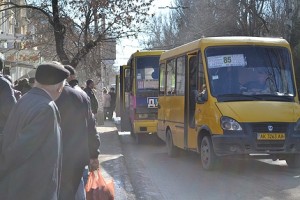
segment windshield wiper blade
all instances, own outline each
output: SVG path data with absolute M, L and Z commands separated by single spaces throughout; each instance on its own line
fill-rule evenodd
M 271 94 L 254 94 L 250 95 L 240 94 L 223 94 L 217 96 L 218 101 L 222 102 L 235 101 L 254 101 L 258 100 L 267 101 L 286 101 L 291 102 L 295 99 L 294 98 L 293 96 L 287 96 L 285 95 L 283 96 Z
M 289 96 L 283 95 L 285 96 L 280 95 L 268 94 L 257 94 L 253 96 L 257 96 L 255 97 L 260 98 L 264 100 L 282 100 L 289 101 L 293 101 L 294 97 L 293 96 Z
M 251 95 L 237 94 L 221 94 L 223 95 L 218 95 L 217 97 L 218 101 L 246 101 L 253 100 L 251 101 L 259 100 L 262 98 L 255 96 Z

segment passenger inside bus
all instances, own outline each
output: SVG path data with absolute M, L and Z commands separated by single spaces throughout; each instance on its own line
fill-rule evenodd
M 250 81 L 244 84 L 243 87 L 247 90 L 245 91 L 253 93 L 258 94 L 270 94 L 271 90 L 271 80 L 268 73 L 266 69 L 257 69 L 259 70 L 255 70 L 255 74 L 254 75 L 253 80 Z

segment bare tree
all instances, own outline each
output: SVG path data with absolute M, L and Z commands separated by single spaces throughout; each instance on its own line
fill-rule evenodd
M 169 19 L 163 22 L 158 17 L 153 22 L 157 27 L 148 30 L 153 30 L 153 35 L 160 33 L 160 37 L 154 37 L 148 41 L 149 46 L 156 47 L 156 45 L 160 43 L 165 47 L 171 48 L 191 41 L 206 36 L 232 35 L 236 35 L 236 33 L 240 32 L 237 19 L 238 12 L 238 8 L 236 4 L 231 4 L 231 0 L 221 1 L 212 0 L 210 1 L 184 0 L 176 0 L 171 8 L 169 15 L 166 19 Z M 158 39 L 161 42 L 156 43 Z
M 62 63 L 71 65 L 76 67 L 81 60 L 95 47 L 102 42 L 123 37 L 136 35 L 140 30 L 139 23 L 145 23 L 149 7 L 154 0 L 114 0 L 110 1 L 104 0 L 64 0 L 60 1 L 56 0 L 32 0 L 26 5 L 20 5 L 12 1 L 0 3 L 1 8 L 0 11 L 17 8 L 31 10 L 33 15 L 37 17 L 36 23 L 40 25 L 42 29 L 36 37 L 40 37 L 38 41 L 54 45 L 56 55 Z M 42 31 L 48 31 L 48 33 L 42 34 Z M 49 32 L 50 30 L 52 33 L 52 38 Z
M 273 0 L 216 0 L 203 1 L 193 0 L 175 0 L 173 8 L 177 8 L 176 11 L 172 10 L 170 12 L 170 22 L 164 23 L 157 23 L 158 27 L 151 30 L 155 31 L 160 30 L 162 35 L 167 35 L 167 30 L 172 27 L 173 33 L 172 37 L 176 39 L 175 40 L 165 37 L 160 38 L 160 44 L 169 43 L 175 46 L 203 37 L 212 36 L 241 35 L 254 36 L 268 36 L 283 37 L 290 41 L 293 47 L 297 44 L 300 37 L 298 16 L 300 3 L 292 3 L 300 0 L 291 1 Z M 155 39 L 149 42 L 155 44 Z

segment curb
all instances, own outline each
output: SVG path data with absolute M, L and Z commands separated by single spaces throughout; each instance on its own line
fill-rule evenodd
M 112 180 L 114 181 L 115 193 L 115 200 L 135 200 L 136 198 L 129 176 L 126 166 L 124 157 L 122 153 L 122 148 L 118 132 L 118 130 L 113 122 L 106 122 L 103 126 L 97 127 L 97 131 L 100 136 L 100 151 L 99 160 L 101 167 L 101 172 L 103 176 L 107 183 Z

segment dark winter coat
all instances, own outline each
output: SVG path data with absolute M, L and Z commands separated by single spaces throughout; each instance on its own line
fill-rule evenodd
M 59 112 L 54 102 L 48 94 L 44 90 L 37 88 L 33 88 L 21 98 L 13 108 L 10 114 L 6 125 L 3 132 L 4 133 L 2 153 L 0 159 L 0 170 L 2 177 L 0 175 L 0 199 L 11 200 L 23 199 L 38 200 L 57 200 L 59 190 L 61 163 L 61 132 L 59 124 Z
M 7 119 L 12 108 L 16 103 L 16 99 L 14 95 L 14 92 L 9 81 L 0 74 L 0 134 L 2 133 L 4 125 L 5 125 Z M 1 138 L 0 140 L 1 142 Z
M 98 110 L 98 101 L 95 95 L 93 90 L 91 88 L 87 87 L 85 88 L 84 89 L 84 90 L 88 96 L 89 96 L 91 105 L 92 113 L 96 114 Z
M 114 92 L 109 92 L 109 94 L 111 97 L 111 101 L 110 106 L 112 111 L 114 111 L 116 106 L 116 93 Z
M 92 113 L 88 96 L 83 90 L 79 91 L 66 84 L 63 90 L 62 94 L 56 102 L 61 115 L 62 140 L 63 146 L 63 155 L 61 191 L 60 199 L 68 200 L 73 199 L 78 187 L 85 165 L 89 165 L 89 158 L 94 159 L 98 157 L 99 151 L 98 151 L 100 143 L 95 125 L 95 120 Z

